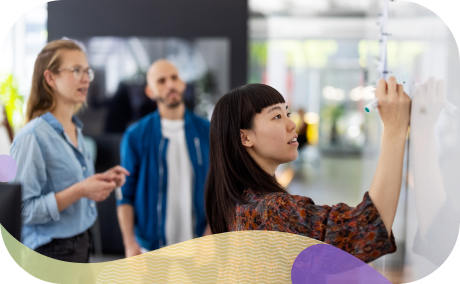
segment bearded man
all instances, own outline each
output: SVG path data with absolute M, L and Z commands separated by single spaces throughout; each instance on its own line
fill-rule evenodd
M 124 243 L 126 257 L 134 256 L 145 252 L 206 235 L 211 233 L 207 225 L 204 201 L 204 186 L 209 164 L 209 121 L 196 115 L 185 107 L 183 96 L 186 85 L 180 78 L 177 68 L 169 61 L 162 59 L 156 61 L 151 65 L 147 74 L 147 85 L 145 91 L 148 97 L 157 102 L 158 109 L 129 127 L 124 134 L 121 144 L 121 165 L 131 173 L 122 189 L 117 201 L 117 212 Z

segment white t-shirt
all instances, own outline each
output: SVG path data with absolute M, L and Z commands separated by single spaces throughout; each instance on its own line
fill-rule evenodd
M 190 159 L 185 137 L 184 120 L 177 120 L 161 119 L 161 124 L 163 137 L 169 139 L 168 143 L 166 156 L 167 164 L 167 197 L 166 220 L 165 231 L 166 229 L 166 245 L 170 245 L 189 240 L 193 238 L 192 209 L 193 168 Z

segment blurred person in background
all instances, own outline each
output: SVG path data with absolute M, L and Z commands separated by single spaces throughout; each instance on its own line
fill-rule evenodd
M 299 125 L 296 126 L 296 131 L 298 135 L 297 141 L 299 145 L 298 146 L 298 150 L 301 150 L 305 145 L 306 147 L 308 143 L 307 136 L 307 132 L 308 126 L 306 122 L 305 121 L 305 113 L 303 109 L 301 107 L 298 111 L 299 117 L 300 117 L 300 121 Z
M 83 125 L 74 115 L 86 100 L 88 87 L 94 75 L 88 64 L 85 54 L 80 46 L 71 40 L 56 40 L 47 44 L 38 55 L 35 64 L 30 95 L 28 101 L 26 116 L 27 123 L 18 133 L 11 146 L 11 156 L 16 160 L 18 167 L 17 173 L 11 183 L 21 183 L 23 192 L 22 201 L 22 214 L 23 224 L 21 241 L 26 246 L 46 256 L 63 261 L 88 263 L 91 245 L 91 235 L 89 230 L 96 220 L 97 212 L 95 203 L 106 199 L 115 188 L 124 184 L 128 172 L 120 166 L 113 167 L 103 174 L 94 174 L 94 166 L 84 143 L 82 132 Z
M 157 103 L 158 109 L 132 125 L 125 132 L 121 145 L 121 165 L 131 173 L 121 191 L 118 198 L 118 216 L 124 244 L 126 257 L 134 256 L 145 252 L 210 234 L 210 230 L 207 225 L 204 202 L 204 185 L 209 165 L 209 121 L 199 117 L 185 107 L 183 96 L 186 86 L 179 76 L 177 68 L 169 61 L 161 59 L 154 62 L 148 70 L 146 94 Z

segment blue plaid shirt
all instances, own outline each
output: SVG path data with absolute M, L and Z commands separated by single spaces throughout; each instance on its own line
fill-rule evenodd
M 55 194 L 81 181 L 94 174 L 94 166 L 84 143 L 84 139 L 81 130 L 84 125 L 75 117 L 71 118 L 77 127 L 78 149 L 74 146 L 64 131 L 63 127 L 53 115 L 49 112 L 32 120 L 19 131 L 11 146 L 10 153 L 18 165 L 18 170 L 15 178 L 9 183 L 22 183 L 22 218 L 23 222 L 21 242 L 29 248 L 34 249 L 50 242 L 55 238 L 69 238 L 84 232 L 92 226 L 97 218 L 96 202 L 83 197 L 59 213 L 58 209 Z

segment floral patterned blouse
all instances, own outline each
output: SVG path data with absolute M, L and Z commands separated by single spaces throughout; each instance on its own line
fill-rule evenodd
M 354 208 L 342 203 L 332 206 L 325 205 L 321 206 L 315 204 L 310 198 L 282 193 L 275 193 L 262 195 L 258 192 L 250 190 L 245 190 L 245 197 L 248 202 L 247 204 L 238 204 L 236 208 L 236 217 L 234 223 L 230 225 L 229 231 L 254 230 L 268 230 L 292 233 L 316 239 L 337 247 L 351 254 L 365 262 L 370 262 L 386 254 L 396 252 L 396 247 L 393 233 L 389 236 L 381 217 L 369 196 L 368 192 L 365 193 L 363 200 L 358 206 Z

